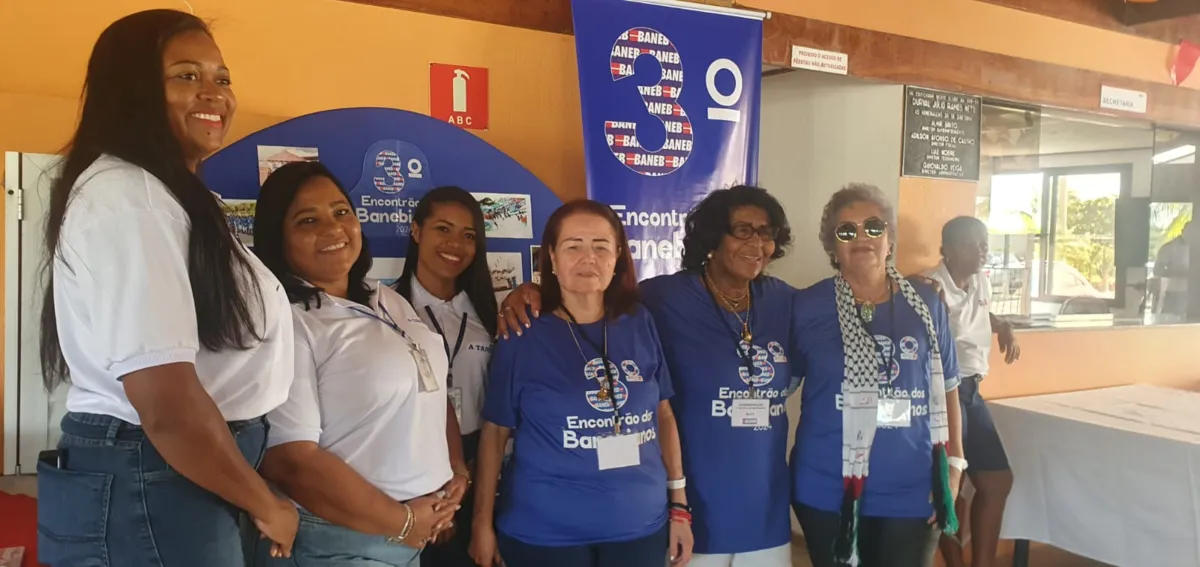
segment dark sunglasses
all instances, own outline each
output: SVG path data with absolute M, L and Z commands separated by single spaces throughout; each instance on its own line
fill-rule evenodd
M 733 237 L 740 240 L 748 240 L 757 234 L 763 240 L 774 241 L 777 237 L 779 233 L 779 229 L 771 226 L 763 226 L 756 229 L 752 225 L 743 223 L 732 225 L 728 232 Z
M 870 239 L 877 239 L 884 235 L 888 226 L 886 222 L 877 217 L 870 217 L 862 223 L 863 234 Z M 859 234 L 859 225 L 852 222 L 846 222 L 836 226 L 834 233 L 835 237 L 840 241 L 846 243 L 852 242 Z

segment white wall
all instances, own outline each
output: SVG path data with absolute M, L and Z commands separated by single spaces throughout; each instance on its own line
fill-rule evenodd
M 833 274 L 818 238 L 818 228 L 823 207 L 834 192 L 852 181 L 876 185 L 896 204 L 898 197 L 903 129 L 903 86 L 880 84 L 804 70 L 763 78 L 759 182 L 782 202 L 793 230 L 793 248 L 784 258 L 772 263 L 769 272 L 797 287 L 805 287 Z M 790 423 L 788 446 L 790 451 L 800 410 L 800 395 L 793 395 L 787 406 Z M 799 526 L 793 520 L 793 530 L 799 532 Z
M 783 203 L 793 230 L 794 244 L 789 254 L 771 265 L 770 273 L 798 287 L 805 287 L 833 274 L 818 239 L 818 228 L 822 209 L 832 193 L 850 182 L 863 182 L 878 186 L 893 202 L 897 201 L 900 170 L 904 87 L 806 71 L 797 71 L 763 78 L 759 182 Z

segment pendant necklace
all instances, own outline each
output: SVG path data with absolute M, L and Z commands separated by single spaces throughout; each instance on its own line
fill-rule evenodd
M 855 299 L 859 304 L 860 315 L 862 319 L 866 324 L 870 324 L 873 320 L 874 315 L 876 310 L 876 306 L 875 302 Z M 887 285 L 889 299 L 893 294 L 893 290 L 892 283 L 889 278 Z
M 710 289 L 725 306 L 730 311 L 735 315 L 742 328 L 741 339 L 747 343 L 751 343 L 753 337 L 750 327 L 752 308 L 749 290 L 739 298 L 735 300 L 728 297 L 718 289 L 707 270 L 705 270 L 705 279 Z M 743 320 L 739 308 L 742 300 L 747 300 L 746 311 L 746 316 Z

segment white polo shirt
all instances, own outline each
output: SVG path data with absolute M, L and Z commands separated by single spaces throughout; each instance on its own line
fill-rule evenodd
M 246 350 L 207 351 L 199 343 L 195 307 L 187 263 L 190 232 L 189 217 L 162 182 L 141 168 L 114 157 L 102 156 L 82 173 L 74 186 L 53 265 L 53 298 L 61 347 L 72 377 L 66 404 L 68 411 L 109 415 L 139 425 L 140 417 L 129 402 L 120 379 L 131 372 L 173 363 L 194 363 L 199 380 L 228 422 L 260 417 L 284 401 L 292 379 L 293 350 L 291 309 L 280 283 L 252 253 L 243 248 L 252 270 L 241 274 L 243 283 L 257 282 L 264 302 L 259 304 L 250 290 L 245 293 L 259 333 L 266 339 Z
M 271 424 L 268 447 L 299 441 L 313 442 L 342 459 L 360 475 L 394 499 L 404 501 L 436 491 L 452 477 L 446 436 L 447 410 L 446 376 L 448 367 L 440 336 L 425 326 L 407 301 L 391 288 L 371 281 L 374 292 L 368 307 L 343 299 L 322 295 L 320 305 L 307 310 L 302 304 L 293 305 L 296 346 L 296 375 L 287 401 L 268 416 Z M 407 339 L 384 322 L 358 310 L 369 311 L 384 320 L 394 321 L 397 327 L 426 351 L 438 384 L 437 391 L 420 392 L 417 366 Z
M 448 393 L 458 415 L 461 433 L 465 435 L 479 430 L 483 424 L 481 418 L 488 367 L 490 362 L 493 340 L 480 319 L 465 291 L 459 293 L 448 302 L 433 295 L 422 286 L 414 275 L 411 282 L 412 304 L 418 314 L 430 329 L 441 329 L 443 336 L 443 353 L 447 347 L 453 357 L 464 316 L 467 320 L 462 342 L 452 361 L 452 381 Z M 430 318 L 431 311 L 435 319 Z
M 955 283 L 943 261 L 937 268 L 926 274 L 941 285 L 956 346 L 960 376 L 967 377 L 975 375 L 986 376 L 989 369 L 989 359 L 992 342 L 992 333 L 990 319 L 990 297 L 991 287 L 989 279 L 981 272 L 969 278 L 966 289 L 960 289 Z

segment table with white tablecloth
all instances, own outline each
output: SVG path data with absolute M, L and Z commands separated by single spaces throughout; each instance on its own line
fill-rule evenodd
M 1009 456 L 1015 480 L 1005 513 L 1002 538 L 1045 543 L 1076 554 L 1122 567 L 1177 567 L 1200 566 L 1200 394 L 1155 386 L 1135 385 L 1095 390 L 1000 400 L 988 403 Z

